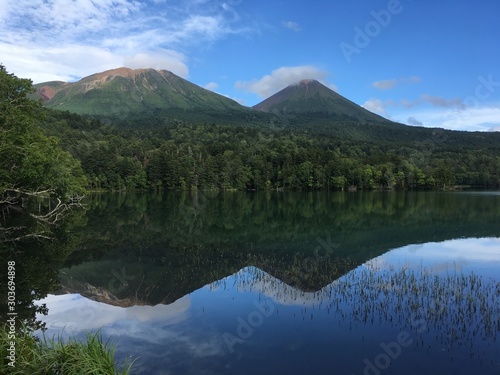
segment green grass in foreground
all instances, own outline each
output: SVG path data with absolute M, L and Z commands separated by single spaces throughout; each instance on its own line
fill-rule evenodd
M 11 340 L 8 336 L 8 327 L 4 325 L 0 333 L 0 374 L 21 374 L 25 375 L 52 374 L 70 375 L 74 374 L 119 375 L 128 375 L 133 363 L 121 365 L 118 369 L 114 362 L 115 348 L 107 342 L 103 343 L 101 333 L 87 333 L 86 341 L 79 341 L 72 337 L 64 342 L 60 340 L 35 337 L 31 329 L 24 329 L 16 331 L 15 348 L 15 367 L 9 366 L 9 349 Z

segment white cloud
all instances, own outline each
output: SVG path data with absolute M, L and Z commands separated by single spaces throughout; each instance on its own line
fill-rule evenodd
M 413 108 L 423 104 L 429 104 L 435 107 L 461 109 L 465 109 L 465 105 L 462 99 L 456 98 L 449 99 L 439 96 L 432 95 L 426 94 L 422 94 L 419 98 L 411 100 L 401 99 L 399 103 L 404 107 L 409 108 Z
M 384 114 L 385 112 L 385 106 L 383 101 L 379 99 L 370 99 L 363 104 L 362 107 L 372 112 L 379 114 Z
M 434 96 L 427 94 L 423 94 L 420 99 L 424 102 L 430 103 L 432 105 L 437 107 L 448 108 L 457 108 L 462 109 L 465 107 L 463 102 L 462 100 L 458 98 L 448 99 L 438 96 Z
M 301 30 L 301 26 L 297 23 L 292 21 L 283 21 L 282 24 L 282 26 L 291 30 L 297 32 Z
M 0 24 L 4 23 L 7 18 L 8 18 L 10 9 L 8 3 L 4 2 L 6 4 L 2 4 L 2 6 L 0 6 Z
M 218 84 L 214 82 L 210 82 L 204 86 L 204 88 L 211 91 L 215 91 L 218 87 Z
M 214 40 L 221 36 L 221 34 L 225 33 L 224 27 L 221 23 L 221 18 L 217 17 L 203 16 L 191 16 L 184 21 L 182 29 L 178 30 L 177 33 L 179 39 L 184 40 L 188 38 L 201 37 L 205 39 Z
M 491 128 L 488 130 L 491 132 L 500 132 L 500 126 L 496 126 Z
M 166 69 L 182 77 L 187 77 L 189 73 L 185 56 L 175 51 L 169 50 L 159 50 L 155 53 L 141 53 L 129 56 L 114 52 L 104 48 L 81 45 L 73 45 L 50 48 L 42 48 L 35 46 L 11 46 L 0 43 L 0 54 L 3 63 L 9 72 L 13 71 L 11 67 L 15 66 L 15 74 L 20 77 L 33 79 L 34 83 L 44 82 L 57 80 L 62 81 L 75 81 L 82 77 L 98 72 L 119 67 Z M 33 61 L 38 62 L 33 65 Z
M 53 44 L 62 38 L 70 38 L 75 36 L 82 37 L 93 35 L 103 30 L 113 29 L 135 16 L 142 7 L 140 2 L 127 0 L 106 0 L 84 1 L 58 0 L 49 1 L 39 0 L 18 0 L 9 4 L 4 17 L 4 24 L 11 30 L 28 31 L 30 39 L 39 41 L 54 37 Z
M 186 57 L 181 53 L 171 50 L 161 50 L 161 52 L 153 53 L 140 53 L 129 57 L 125 57 L 122 65 L 133 69 L 140 68 L 144 68 L 163 69 L 168 70 L 184 78 L 188 76 L 189 71 L 187 66 L 185 63 Z
M 407 124 L 415 126 L 422 126 L 423 124 L 423 123 L 415 118 L 416 117 L 410 116 L 407 120 Z
M 105 48 L 116 50 L 137 51 L 153 49 L 157 46 L 170 42 L 175 38 L 172 35 L 164 36 L 161 31 L 153 29 L 154 30 L 144 30 L 130 35 L 112 36 L 104 36 L 101 41 L 101 46 Z
M 21 46 L 16 46 L 0 43 L 0 56 L 2 56 L 2 62 L 8 71 L 14 73 L 18 76 L 24 78 L 31 78 L 36 83 L 54 80 L 71 81 L 93 73 L 117 67 L 123 65 L 121 57 L 105 49 L 96 47 L 75 45 L 47 48 L 42 48 L 35 45 L 28 44 Z
M 413 100 L 402 99 L 398 101 L 390 100 L 383 100 L 376 98 L 372 98 L 366 101 L 362 106 L 366 109 L 394 120 L 403 123 L 420 126 L 424 124 L 428 127 L 439 127 L 452 130 L 481 131 L 491 131 L 500 129 L 500 105 L 467 107 L 460 98 L 455 98 L 449 99 L 439 96 L 424 94 Z M 388 113 L 388 107 L 394 107 L 394 113 Z
M 0 57 L 7 70 L 19 76 L 32 78 L 36 82 L 51 80 L 74 80 L 90 74 L 124 65 L 133 68 L 147 68 L 166 69 L 186 78 L 189 72 L 186 53 L 193 48 L 215 42 L 226 35 L 240 33 L 248 30 L 234 28 L 238 18 L 234 2 L 224 8 L 215 0 L 180 0 L 144 2 L 135 0 L 19 0 L 2 4 L 0 12 Z
M 397 80 L 396 79 L 392 79 L 390 80 L 384 80 L 373 82 L 372 86 L 379 89 L 384 90 L 390 89 L 394 88 L 397 84 Z
M 304 79 L 315 79 L 319 81 L 324 81 L 329 73 L 317 67 L 310 65 L 302 65 L 304 66 L 286 67 L 282 67 L 273 71 L 270 75 L 266 75 L 259 79 L 255 79 L 251 81 L 238 81 L 236 84 L 236 88 L 248 91 L 256 94 L 264 98 L 269 97 L 287 86 L 298 82 Z
M 395 106 L 396 104 L 394 101 L 390 100 L 386 100 L 384 101 L 379 99 L 373 98 L 368 100 L 361 106 L 364 108 L 374 113 L 380 114 L 381 115 L 385 115 L 386 113 L 386 108 L 390 106 Z
M 500 107 L 477 107 L 475 108 L 467 108 L 463 110 L 459 110 L 450 108 L 433 109 L 429 109 L 418 111 L 413 110 L 409 112 L 399 113 L 396 117 L 406 118 L 410 116 L 417 118 L 428 127 L 439 127 L 452 130 L 481 131 L 491 131 L 492 128 L 500 128 Z
M 383 90 L 387 90 L 396 88 L 399 84 L 410 84 L 417 83 L 421 81 L 421 78 L 417 76 L 408 76 L 410 77 L 405 77 L 393 79 L 376 81 L 372 83 L 372 86 L 379 89 Z

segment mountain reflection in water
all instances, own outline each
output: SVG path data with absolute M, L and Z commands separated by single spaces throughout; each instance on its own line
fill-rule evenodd
M 421 362 L 424 357 L 428 372 L 434 368 L 452 369 L 465 374 L 467 369 L 480 374 L 496 373 L 500 367 L 500 277 L 500 238 L 456 240 L 407 246 L 389 252 L 363 264 L 316 291 L 305 291 L 289 285 L 257 267 L 248 266 L 231 275 L 206 285 L 169 305 L 116 307 L 86 299 L 77 295 L 50 296 L 45 300 L 51 312 L 45 319 L 50 331 L 58 332 L 65 327 L 77 332 L 101 327 L 104 335 L 113 337 L 119 346 L 119 356 L 139 355 L 138 373 L 161 373 L 162 369 L 169 369 L 169 373 L 243 374 L 272 373 L 261 368 L 261 363 L 291 374 L 301 374 L 309 368 L 314 373 L 363 373 L 366 358 L 375 358 L 381 351 L 381 343 L 394 342 L 401 332 L 405 333 L 412 344 L 390 363 L 393 373 L 419 374 L 424 367 Z M 68 317 L 79 316 L 70 328 Z M 310 364 L 308 368 L 296 358 Z
M 13 253 L 19 280 L 19 319 L 31 322 L 37 319 L 47 324 L 47 334 L 83 336 L 86 329 L 99 330 L 117 346 L 118 360 L 137 356 L 136 373 L 151 374 L 304 374 L 422 373 L 487 374 L 500 373 L 498 336 L 500 296 L 499 281 L 500 195 L 493 193 L 418 192 L 302 193 L 271 192 L 253 193 L 166 193 L 142 194 L 98 194 L 89 197 L 86 211 L 76 212 L 53 232 L 54 242 L 33 242 Z M 395 350 L 386 369 L 382 369 L 387 344 Z

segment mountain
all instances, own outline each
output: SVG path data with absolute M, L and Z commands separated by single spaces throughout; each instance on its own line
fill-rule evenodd
M 42 83 L 35 85 L 36 95 L 43 99 L 45 107 L 82 114 L 118 118 L 132 125 L 139 123 L 143 125 L 161 123 L 167 118 L 182 120 L 191 123 L 222 123 L 243 125 L 272 123 L 276 126 L 302 126 L 309 123 L 319 124 L 323 123 L 331 130 L 331 123 L 336 122 L 366 124 L 395 124 L 390 121 L 368 111 L 347 99 L 315 80 L 304 80 L 289 86 L 252 108 L 245 107 L 230 99 L 200 87 L 166 70 L 119 68 L 94 74 L 72 83 L 56 81 Z M 322 126 L 316 126 L 317 131 Z
M 390 121 L 365 109 L 340 95 L 316 80 L 311 80 L 307 79 L 294 84 L 290 85 L 262 102 L 254 106 L 253 108 L 263 112 L 270 113 L 277 115 L 295 115 L 316 113 L 321 114 L 326 117 L 334 117 L 340 120 L 344 119 L 352 121 L 363 122 L 367 121 L 377 123 Z
M 166 70 L 117 68 L 86 77 L 77 82 L 71 83 L 57 81 L 42 83 L 35 85 L 37 95 L 43 99 L 46 107 L 82 114 L 110 116 L 125 116 L 131 113 L 143 113 L 161 110 L 177 109 L 190 111 L 204 109 L 212 111 L 243 110 L 247 109 L 234 101 L 223 96 L 200 87 Z
M 383 123 L 391 122 L 384 118 L 370 112 L 352 102 L 315 80 L 303 80 L 284 89 L 250 109 L 230 99 L 200 87 L 166 70 L 142 69 L 131 69 L 123 67 L 94 74 L 72 83 L 57 81 L 35 84 L 36 95 L 44 101 L 45 107 L 81 114 L 139 119 L 155 117 L 159 118 L 172 117 L 194 122 L 219 122 L 220 120 L 232 122 L 269 122 L 270 118 L 276 119 L 276 115 L 285 118 L 298 115 L 309 120 L 326 119 L 336 121 Z
M 433 138 L 433 132 L 437 129 L 410 126 L 394 122 L 371 112 L 342 96 L 316 80 L 307 79 L 288 86 L 260 103 L 254 106 L 253 109 L 287 122 L 288 129 L 295 131 L 306 132 L 314 136 L 348 140 L 356 142 L 402 143 L 413 142 L 423 142 Z
M 304 133 L 323 138 L 340 139 L 358 142 L 401 143 L 428 142 L 445 137 L 450 144 L 461 144 L 470 147 L 485 147 L 498 145 L 498 137 L 479 133 L 456 132 L 403 125 L 386 119 L 363 108 L 315 80 L 303 80 L 287 87 L 252 108 L 243 106 L 228 98 L 200 87 L 166 70 L 119 68 L 94 74 L 72 83 L 54 81 L 35 85 L 36 95 L 44 101 L 45 107 L 87 115 L 94 115 L 107 118 L 119 127 L 142 128 L 162 128 L 167 124 L 187 123 L 192 125 L 201 124 L 212 124 L 244 126 L 266 132 L 283 130 Z

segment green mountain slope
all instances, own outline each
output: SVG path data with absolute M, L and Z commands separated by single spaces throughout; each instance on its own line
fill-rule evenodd
M 246 109 L 235 101 L 200 87 L 165 70 L 118 68 L 89 76 L 73 83 L 55 82 L 48 82 L 35 85 L 38 94 L 45 102 L 46 107 L 82 114 L 108 116 L 126 116 L 132 113 L 146 113 L 152 111 L 174 109 L 189 110 L 208 109 L 212 111 L 239 110 Z
M 287 87 L 253 107 L 254 109 L 287 122 L 287 128 L 294 131 L 306 132 L 310 135 L 335 139 L 349 140 L 356 143 L 373 142 L 379 144 L 395 144 L 404 145 L 417 143 L 446 144 L 468 147 L 498 147 L 500 140 L 500 134 L 477 132 L 455 131 L 433 128 L 410 126 L 391 121 L 367 110 L 337 93 L 316 80 L 303 80 Z
M 252 108 L 261 112 L 287 121 L 288 128 L 295 131 L 305 131 L 316 136 L 350 140 L 357 142 L 373 141 L 378 142 L 397 142 L 404 143 L 408 141 L 421 141 L 429 139 L 433 130 L 409 126 L 393 122 L 367 110 L 337 93 L 316 80 L 303 80 L 285 88 Z
M 280 115 L 291 115 L 317 113 L 321 113 L 325 115 L 332 115 L 340 119 L 348 119 L 363 122 L 367 121 L 372 122 L 388 122 L 388 120 L 369 111 L 342 96 L 315 80 L 303 80 L 285 88 L 252 108 L 260 111 Z
M 275 131 L 289 131 L 299 133 L 307 133 L 311 136 L 360 143 L 368 142 L 382 144 L 444 143 L 469 147 L 498 147 L 500 134 L 457 132 L 404 125 L 390 121 L 363 108 L 315 80 L 304 80 L 289 86 L 252 108 L 245 107 L 232 100 L 202 88 L 165 70 L 118 68 L 89 76 L 73 83 L 55 81 L 36 85 L 37 95 L 43 99 L 46 107 L 81 114 L 105 117 L 120 128 L 145 129 L 169 127 L 181 122 L 193 125 L 216 124 L 257 128 L 264 132 Z

